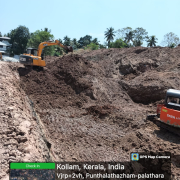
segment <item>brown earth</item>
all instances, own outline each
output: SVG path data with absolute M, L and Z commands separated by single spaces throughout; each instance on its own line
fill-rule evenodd
M 31 70 L 27 71 L 20 65 L 10 65 L 18 68 L 17 71 L 11 69 L 9 64 L 2 64 L 8 68 L 9 73 L 19 73 L 21 79 L 14 80 L 13 77 L 9 80 L 3 80 L 8 82 L 6 88 L 11 85 L 13 88 L 18 87 L 17 92 L 13 95 L 22 98 L 15 100 L 17 104 L 22 104 L 22 100 L 28 104 L 25 110 L 20 110 L 21 114 L 30 118 L 29 120 L 32 124 L 32 132 L 39 133 L 39 137 L 42 137 L 42 143 L 47 149 L 47 155 L 42 157 L 44 161 L 49 161 L 50 158 L 57 161 L 129 161 L 131 152 L 165 151 L 169 151 L 175 155 L 180 154 L 180 137 L 158 127 L 151 122 L 146 121 L 147 114 L 156 113 L 156 104 L 163 101 L 167 89 L 171 88 L 180 89 L 180 84 L 179 80 L 180 76 L 179 70 L 180 64 L 180 47 L 174 48 L 175 49 L 158 47 L 154 48 L 136 47 L 137 48 L 117 49 L 104 49 L 93 51 L 83 52 L 80 54 L 71 54 L 60 57 L 50 57 L 46 58 L 47 66 L 43 71 Z M 179 170 L 174 160 L 172 164 L 172 170 L 174 177 L 180 176 Z M 9 104 L 13 98 L 8 96 L 6 100 Z M 30 142 L 29 133 L 26 133 L 27 142 Z M 9 107 L 10 105 L 4 103 L 3 107 Z M 41 131 L 33 128 L 40 127 Z M 5 92 L 9 89 L 2 89 Z M 1 177 L 6 176 L 1 173 Z M 27 110 L 28 114 L 24 114 Z M 5 164 L 10 161 L 8 159 Z

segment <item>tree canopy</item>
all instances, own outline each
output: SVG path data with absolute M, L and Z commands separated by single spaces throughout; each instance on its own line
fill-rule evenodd
M 95 50 L 99 49 L 99 45 L 98 45 L 94 43 L 91 43 L 88 45 L 87 46 L 85 49 Z
M 66 36 L 62 39 L 64 40 L 63 44 L 67 46 L 70 46 L 70 41 L 71 41 L 69 37 L 67 36 Z
M 98 39 L 98 38 L 87 35 L 79 38 L 79 41 L 75 38 L 71 39 L 66 35 L 62 40 L 60 38 L 59 41 L 66 46 L 71 46 L 75 49 L 83 48 L 86 49 L 99 49 L 109 47 L 107 48 L 112 48 L 133 47 L 142 46 L 145 41 L 147 42 L 147 46 L 151 47 L 156 46 L 158 39 L 154 36 L 148 36 L 148 32 L 143 27 L 138 27 L 134 30 L 130 27 L 126 27 L 115 31 L 113 27 L 109 27 L 111 28 L 107 28 L 104 34 L 106 41 L 102 45 Z M 24 26 L 20 26 L 12 30 L 4 35 L 11 38 L 10 43 L 12 45 L 9 51 L 13 54 L 20 54 L 24 53 L 27 47 L 31 47 L 38 48 L 40 43 L 46 41 L 50 41 L 54 39 L 54 37 L 50 30 L 47 27 L 42 30 L 38 30 L 33 33 L 30 33 L 28 28 Z M 180 39 L 177 35 L 171 32 L 164 35 L 163 45 L 169 47 L 173 48 L 180 44 Z M 63 53 L 64 49 L 57 46 L 48 46 L 44 48 L 44 53 L 47 55 L 59 55 Z M 0 37 L 4 36 L 3 35 L 0 31 Z
M 32 33 L 30 38 L 28 42 L 28 47 L 38 48 L 38 47 L 41 42 L 50 41 L 51 39 L 51 42 L 54 38 L 54 36 L 48 31 L 36 30 L 38 31 L 36 31 L 33 33 Z M 52 55 L 54 52 L 54 47 L 52 46 L 48 46 L 44 48 L 44 54 L 47 55 Z
M 126 34 L 127 34 L 131 31 L 133 31 L 131 27 L 124 27 L 126 28 L 118 29 L 116 32 L 117 39 L 118 38 L 122 38 L 120 39 L 125 40 Z
M 128 43 L 131 41 L 133 42 L 134 34 L 134 32 L 133 31 L 129 31 L 129 33 L 126 33 L 125 42 Z
M 157 41 L 155 40 L 158 40 L 155 36 L 154 34 L 153 36 L 147 37 L 147 44 L 148 42 L 147 47 L 151 46 L 150 47 L 156 46 Z
M 10 49 L 10 53 L 16 54 L 20 54 L 24 53 L 25 50 L 29 39 L 30 37 L 29 29 L 27 27 L 23 26 L 20 26 L 15 29 L 10 31 L 9 35 L 10 39 L 11 37 L 10 44 L 12 44 L 11 48 Z
M 93 43 L 97 45 L 99 45 L 99 42 L 97 38 L 95 38 L 92 40 L 92 44 Z
M 78 40 L 79 46 L 79 48 L 81 48 L 85 46 L 86 46 L 92 42 L 92 36 L 88 35 L 87 35 L 83 37 L 82 37 Z
M 141 42 L 145 40 L 148 34 L 148 32 L 144 29 L 141 27 L 142 28 L 139 27 L 137 28 L 133 31 L 135 41 L 136 40 L 137 41 L 141 41 Z
M 180 42 L 180 40 L 178 36 L 172 32 L 169 32 L 171 33 L 166 33 L 168 34 L 164 35 L 164 39 L 162 43 L 164 46 L 171 47 L 176 47 Z
M 120 38 L 121 39 L 117 39 L 115 42 L 111 42 L 110 44 L 110 48 L 122 48 L 127 47 L 127 44 Z
M 73 39 L 71 43 L 71 47 L 72 45 L 73 49 L 77 49 L 79 47 L 79 43 L 78 43 L 76 38 L 73 38 Z
M 134 39 L 133 44 L 135 47 L 140 46 L 144 43 L 140 40 L 135 40 Z
M 105 30 L 105 36 L 106 40 L 108 43 L 108 47 L 110 47 L 110 42 L 114 40 L 115 33 L 114 28 L 110 27 L 108 30 L 108 27 L 106 32 Z

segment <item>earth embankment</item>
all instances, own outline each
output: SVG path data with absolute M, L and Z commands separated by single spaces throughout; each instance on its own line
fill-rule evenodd
M 19 107 L 27 108 L 19 111 L 25 119 L 21 122 L 28 121 L 33 124 L 30 132 L 39 133 L 47 150 L 47 154 L 41 158 L 47 162 L 49 158 L 53 158 L 58 161 L 129 161 L 130 152 L 158 151 L 169 151 L 174 154 L 180 154 L 179 137 L 165 130 L 161 129 L 152 123 L 146 121 L 147 114 L 155 114 L 156 110 L 156 104 L 163 101 L 167 89 L 171 88 L 180 89 L 179 79 L 180 75 L 179 67 L 180 55 L 180 47 L 174 48 L 175 49 L 158 47 L 154 48 L 136 47 L 137 48 L 117 49 L 103 49 L 87 52 L 80 54 L 69 54 L 62 57 L 50 57 L 46 58 L 47 66 L 43 71 L 31 70 L 28 71 L 20 65 L 16 65 L 18 71 L 9 69 L 10 74 L 14 73 L 18 77 L 16 82 L 13 75 L 9 75 L 12 79 L 5 80 L 9 83 L 6 87 L 10 84 L 16 92 L 13 97 L 22 98 L 16 100 Z M 180 175 L 175 162 L 172 166 L 172 172 L 176 176 Z M 10 104 L 4 104 L 3 107 L 11 107 Z M 27 132 L 27 142 L 29 142 L 29 132 Z M 22 104 L 22 101 L 26 102 L 27 107 Z M 10 103 L 9 96 L 5 99 Z M 4 92 L 9 91 L 5 87 Z M 41 129 L 40 132 L 35 126 Z M 14 89 L 17 85 L 19 89 Z M 12 123 L 8 120 L 7 124 Z M 19 119 L 15 121 L 19 122 Z

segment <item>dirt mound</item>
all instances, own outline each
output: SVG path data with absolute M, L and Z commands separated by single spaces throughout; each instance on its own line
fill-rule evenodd
M 137 75 L 138 75 L 147 71 L 152 70 L 162 71 L 176 70 L 179 66 L 180 52 L 179 54 L 180 48 L 179 46 L 175 48 L 161 47 L 151 47 L 153 48 L 145 47 L 134 47 L 130 48 L 112 49 L 102 49 L 95 51 L 87 52 L 83 54 L 84 55 L 82 56 L 91 61 L 96 62 L 102 67 L 100 68 L 104 68 L 109 71 L 110 71 L 111 75 L 112 76 L 116 74 L 127 75 L 133 73 Z
M 180 83 L 178 79 L 180 78 L 179 73 L 168 72 L 164 72 L 150 71 L 152 72 L 147 72 L 128 81 L 120 81 L 120 83 L 124 89 L 125 90 L 126 90 L 128 94 L 132 99 L 134 102 L 139 103 L 147 104 L 161 100 L 165 98 L 165 94 L 168 88 L 169 89 L 180 89 Z
M 49 133 L 44 129 L 44 133 L 41 129 L 43 127 L 37 119 L 32 116 L 33 110 L 31 106 L 30 107 L 30 102 L 28 98 L 24 92 L 20 87 L 20 79 L 16 69 L 21 65 L 14 63 L 0 62 L 0 98 L 1 102 L 0 107 L 0 168 L 0 179 L 9 179 L 8 175 L 9 171 L 9 163 L 12 162 L 46 161 L 52 161 L 53 159 L 45 142 L 47 142 L 46 135 L 44 135 Z
M 92 85 L 83 77 L 87 75 L 89 69 L 92 65 L 82 57 L 77 55 L 72 56 L 65 56 L 60 58 L 55 61 L 48 64 L 47 68 L 39 72 L 33 69 L 25 75 L 24 73 L 25 69 L 19 69 L 19 71 L 22 81 L 21 85 L 27 94 L 27 95 L 31 97 L 34 101 L 41 109 L 52 108 L 61 108 L 64 106 L 69 106 L 69 105 L 81 107 L 83 103 L 87 101 L 87 97 L 83 95 L 91 91 L 90 89 Z
M 34 109 L 33 113 L 36 113 L 35 121 L 39 118 L 47 131 L 47 147 L 49 145 L 54 158 L 58 161 L 129 161 L 129 155 L 131 152 L 154 151 L 169 151 L 175 154 L 180 154 L 179 138 L 175 135 L 159 128 L 151 122 L 146 121 L 147 112 L 155 114 L 156 110 L 155 104 L 164 99 L 164 93 L 169 88 L 180 88 L 179 80 L 179 62 L 180 58 L 179 47 L 173 49 L 159 47 L 153 48 L 137 47 L 135 48 L 109 49 L 101 49 L 96 51 L 84 52 L 81 55 L 73 54 L 66 55 L 62 57 L 50 57 L 46 58 L 47 66 L 43 71 L 37 71 L 33 70 L 29 71 L 19 68 L 20 80 L 21 87 L 29 98 Z M 178 175 L 178 169 L 174 166 L 173 173 Z
M 95 116 L 98 116 L 99 118 L 103 118 L 107 116 L 112 113 L 113 113 L 113 111 L 117 109 L 116 107 L 108 105 L 100 106 L 96 105 L 98 106 L 91 106 L 87 108 L 86 107 L 87 113 L 87 114 L 91 114 Z

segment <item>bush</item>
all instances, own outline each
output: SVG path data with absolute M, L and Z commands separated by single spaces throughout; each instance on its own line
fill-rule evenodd
M 106 49 L 106 46 L 105 45 L 99 44 L 99 48 L 102 49 Z
M 55 52 L 54 55 L 55 56 L 59 57 L 60 55 L 60 53 L 59 52 Z
M 85 49 L 95 50 L 99 49 L 99 45 L 93 44 L 95 43 L 91 43 L 88 45 L 87 46 Z
M 122 48 L 127 47 L 127 45 L 122 39 L 117 39 L 115 42 L 111 42 L 109 47 L 112 48 Z
M 175 45 L 177 44 L 173 43 L 168 46 L 171 48 L 175 48 L 177 46 Z

